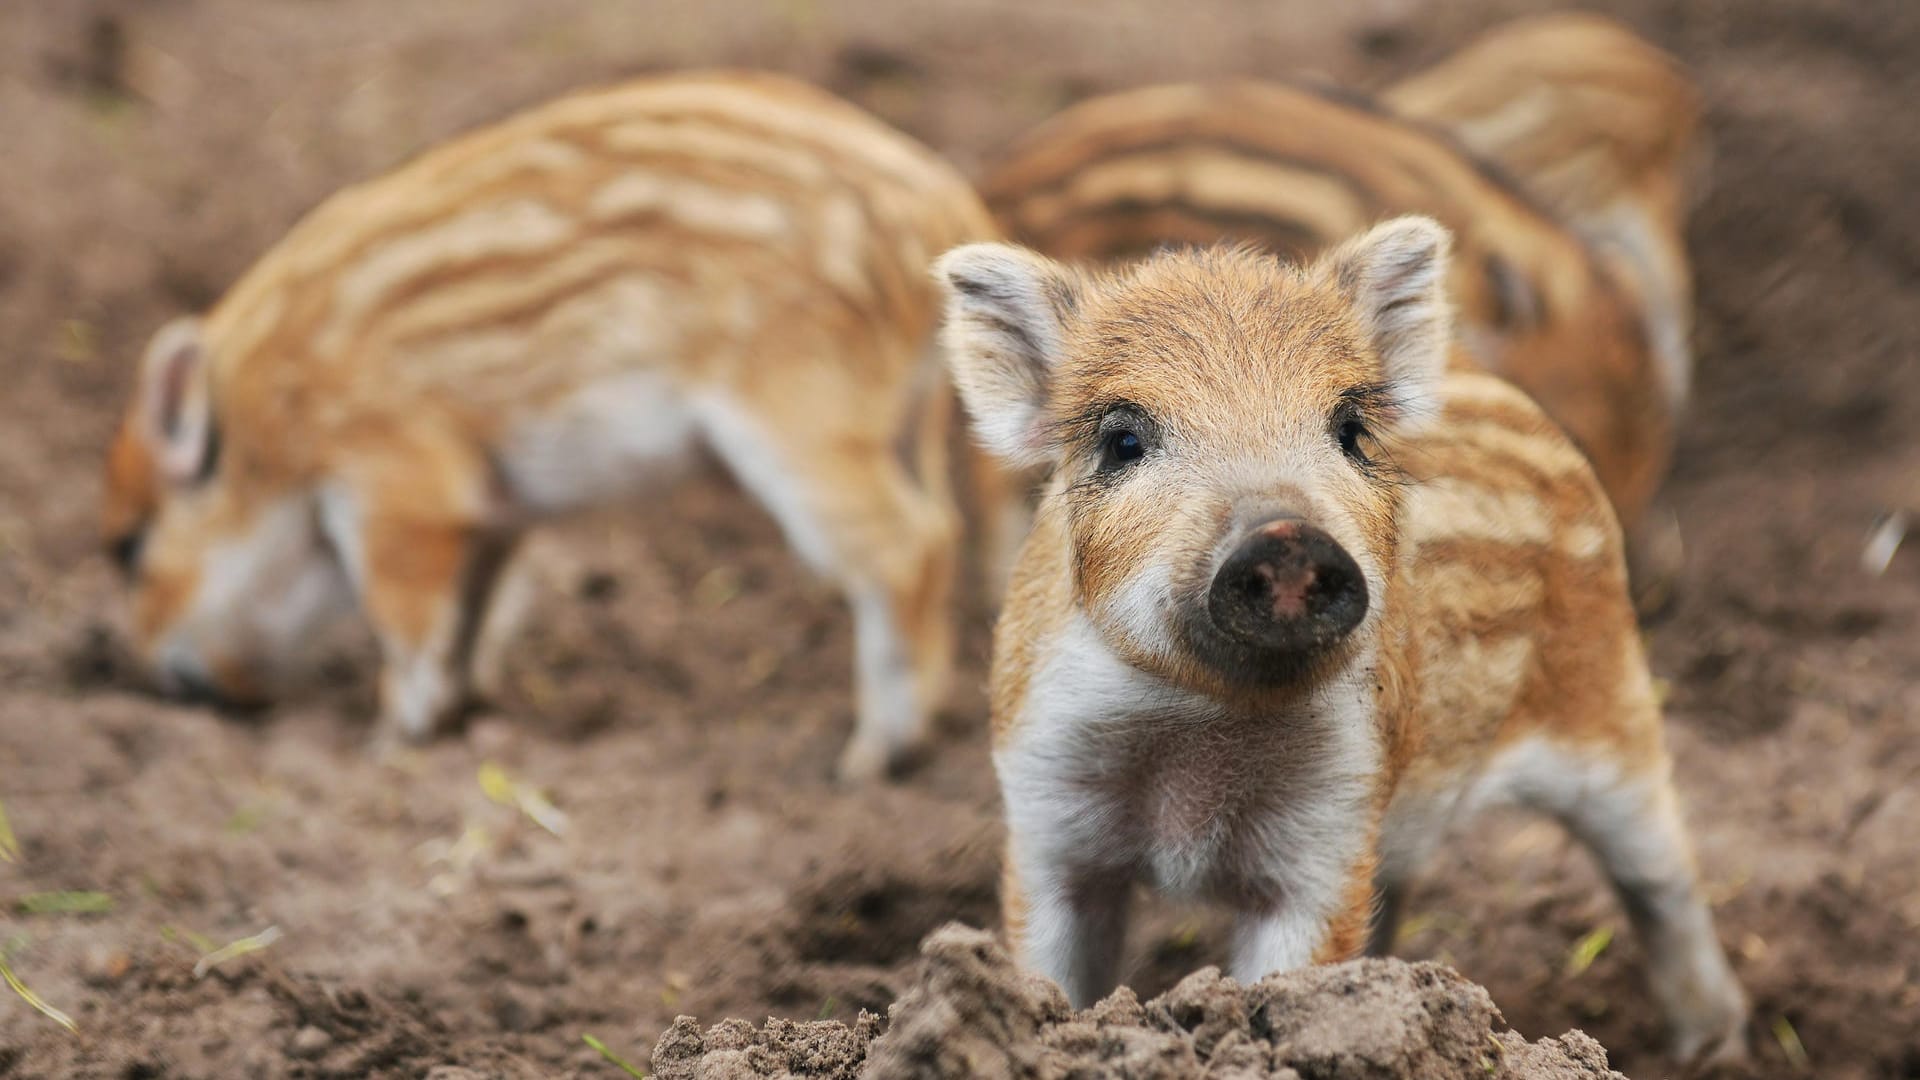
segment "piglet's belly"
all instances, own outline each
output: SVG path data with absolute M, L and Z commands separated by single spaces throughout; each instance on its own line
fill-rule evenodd
M 698 429 L 689 397 L 664 373 L 642 370 L 596 381 L 513 424 L 494 450 L 497 466 L 516 504 L 537 513 L 557 513 L 633 497 L 679 474 L 690 458 Z

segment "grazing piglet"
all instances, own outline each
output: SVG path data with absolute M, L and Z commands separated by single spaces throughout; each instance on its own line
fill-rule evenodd
M 1446 372 L 1451 337 L 1444 289 L 1449 235 L 1429 218 L 1389 220 L 1302 269 L 1242 248 L 1163 254 L 1127 269 L 1085 275 L 1017 247 L 976 244 L 943 256 L 949 360 L 982 442 L 1012 463 L 1054 468 L 997 628 L 992 673 L 994 753 L 1010 830 L 1003 894 L 1005 925 L 1020 955 L 1084 1005 L 1115 985 L 1132 882 L 1224 904 L 1236 914 L 1230 969 L 1241 979 L 1360 952 L 1377 891 L 1384 903 L 1374 941 L 1391 943 L 1405 886 L 1449 825 L 1488 804 L 1517 803 L 1556 815 L 1597 854 L 1647 943 L 1652 983 L 1683 1057 L 1739 1053 L 1746 1009 L 1703 902 L 1671 782 L 1659 711 L 1629 603 L 1617 524 L 1587 462 L 1522 393 L 1489 375 Z
M 340 192 L 307 216 L 205 316 L 168 325 L 152 342 L 109 459 L 105 519 L 110 542 L 132 578 L 135 643 L 166 685 L 228 698 L 258 697 L 325 616 L 355 600 L 383 647 L 382 710 L 387 732 L 422 739 L 489 677 L 488 603 L 524 532 L 544 519 L 653 492 L 698 445 L 708 447 L 776 518 L 800 556 L 842 586 L 855 618 L 857 727 L 840 765 L 849 778 L 874 775 L 919 739 L 950 678 L 950 574 L 956 524 L 944 473 L 951 395 L 932 343 L 940 303 L 924 267 L 938 251 L 995 233 L 967 182 L 932 153 L 853 107 L 803 84 L 762 74 L 706 73 L 653 78 L 564 98 L 439 146 L 384 177 Z

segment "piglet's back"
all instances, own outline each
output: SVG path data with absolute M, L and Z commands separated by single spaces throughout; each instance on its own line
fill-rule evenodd
M 1462 341 L 1480 368 L 1508 376 L 1531 393 L 1590 456 L 1623 518 L 1636 520 L 1664 474 L 1671 447 L 1673 412 L 1635 308 L 1608 270 L 1580 240 L 1442 135 L 1360 101 L 1285 85 L 1242 80 L 1126 91 L 1079 103 L 1030 132 L 986 178 L 982 188 L 1012 237 L 1056 258 L 1105 260 L 1133 256 L 1166 245 L 1245 240 L 1293 257 L 1311 256 L 1393 214 L 1418 213 L 1437 218 L 1455 234 L 1448 290 L 1459 310 Z
M 1657 726 L 1634 725 L 1621 710 L 1593 705 L 1617 700 L 1615 692 L 1589 692 L 1597 684 L 1650 694 L 1630 603 L 1619 526 L 1586 459 L 1524 394 L 1498 378 L 1458 373 L 1444 380 L 1438 419 L 1395 455 L 1410 484 L 1402 520 L 1398 603 L 1386 651 L 1399 713 L 1397 760 L 1418 787 L 1421 774 L 1441 775 L 1469 765 L 1501 745 L 1550 727 L 1555 738 L 1643 741 L 1651 730 L 1657 752 Z
M 840 344 L 848 362 L 900 367 L 913 350 L 894 347 L 929 333 L 937 312 L 923 266 L 947 246 L 993 235 L 987 216 L 961 176 L 925 148 L 823 91 L 773 75 L 717 72 L 663 76 L 562 98 L 436 148 L 382 177 L 344 190 L 318 207 L 244 277 L 208 317 L 220 381 L 259 404 L 317 394 L 337 410 L 400 407 L 423 398 L 467 407 L 474 420 L 532 406 L 603 376 L 634 367 L 658 367 L 682 378 L 724 384 L 751 378 L 754 366 Z

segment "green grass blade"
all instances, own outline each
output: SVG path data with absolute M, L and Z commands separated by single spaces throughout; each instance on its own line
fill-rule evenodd
M 0 804 L 0 859 L 11 863 L 19 860 L 21 853 L 19 844 L 10 824 L 3 804 Z
M 624 1060 L 611 1051 L 603 1042 L 591 1034 L 582 1034 L 584 1042 L 599 1053 L 609 1062 L 638 1080 L 646 1080 L 646 1075 L 643 1071 Z
M 77 1026 L 70 1017 L 41 998 L 21 981 L 4 958 L 0 956 L 0 976 L 13 991 L 31 1007 L 43 1014 L 72 1033 L 78 1034 Z
M 57 891 L 28 894 L 16 900 L 15 906 L 21 913 L 31 915 L 60 914 L 97 914 L 111 911 L 115 905 L 112 897 L 103 892 L 82 890 L 78 891 Z
M 1566 976 L 1570 978 L 1577 977 L 1584 973 L 1611 943 L 1613 932 L 1611 928 L 1602 926 L 1583 936 L 1571 949 L 1565 967 Z

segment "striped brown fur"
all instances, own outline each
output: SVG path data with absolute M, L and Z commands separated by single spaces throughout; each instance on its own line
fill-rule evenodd
M 996 231 L 970 186 L 931 152 L 825 92 L 773 75 L 715 71 L 658 77 L 568 96 L 445 143 L 381 177 L 342 190 L 306 216 L 197 323 L 156 349 L 113 449 L 106 514 L 110 535 L 144 537 L 135 590 L 142 652 L 227 692 L 215 669 L 276 666 L 239 610 L 208 610 L 216 547 L 248 541 L 266 506 L 306 506 L 317 523 L 298 562 L 333 548 L 387 651 L 384 709 L 393 725 L 423 735 L 465 695 L 464 661 L 496 575 L 482 550 L 507 547 L 542 517 L 634 494 L 694 441 L 707 442 L 779 519 L 803 554 L 850 591 L 867 653 L 907 669 L 862 671 L 863 732 L 850 749 L 849 771 L 869 774 L 916 737 L 946 678 L 954 517 L 945 483 L 943 380 L 928 346 L 939 310 L 924 267 L 940 250 Z M 182 386 L 206 402 L 223 451 L 211 480 L 164 475 L 171 421 Z M 897 459 L 903 441 L 920 452 L 911 470 Z M 157 372 L 184 364 L 188 383 Z M 298 652 L 296 632 L 277 651 Z
M 1634 299 L 1668 399 L 1676 411 L 1684 402 L 1691 383 L 1691 272 L 1684 239 L 1686 214 L 1703 176 L 1706 156 L 1701 134 L 1701 97 L 1678 60 L 1609 18 L 1585 13 L 1553 13 L 1499 25 L 1441 63 L 1383 90 L 1380 101 L 1398 114 L 1444 131 L 1481 159 L 1490 162 L 1589 243 Z
M 1607 265 L 1523 194 L 1461 152 L 1448 138 L 1374 108 L 1279 83 L 1240 82 L 1169 86 L 1113 94 L 1076 105 L 1030 133 L 990 172 L 982 190 L 1011 235 L 1050 255 L 1071 260 L 1105 260 L 1135 255 L 1169 244 L 1206 244 L 1225 239 L 1251 240 L 1279 253 L 1303 259 L 1393 213 L 1420 212 L 1437 218 L 1457 236 L 1450 291 L 1461 312 L 1461 336 L 1473 359 L 1530 392 L 1588 454 L 1623 519 L 1635 521 L 1666 471 L 1675 420 L 1633 300 Z
M 1380 102 L 1397 114 L 1443 128 L 1476 155 L 1500 167 L 1549 210 L 1578 227 L 1603 227 L 1606 214 L 1619 202 L 1637 202 L 1676 242 L 1703 163 L 1700 141 L 1701 97 L 1678 60 L 1609 18 L 1585 13 L 1559 13 L 1516 20 L 1494 28 L 1435 66 L 1385 88 Z

